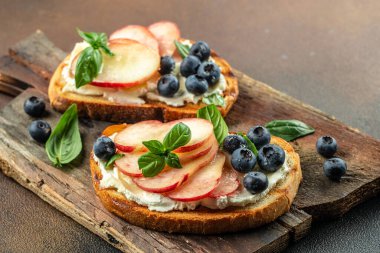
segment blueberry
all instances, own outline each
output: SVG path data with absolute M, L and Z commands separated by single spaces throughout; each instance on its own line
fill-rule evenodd
M 203 62 L 199 67 L 197 73 L 198 76 L 205 78 L 210 86 L 212 86 L 216 84 L 219 80 L 221 72 L 221 71 L 218 65 L 213 62 L 209 61 L 207 62 Z
M 201 63 L 199 59 L 197 57 L 190 55 L 183 59 L 183 60 L 180 65 L 180 72 L 182 76 L 187 77 L 191 75 L 196 74 L 199 67 Z
M 116 152 L 116 147 L 114 143 L 110 138 L 105 136 L 100 136 L 96 141 L 93 147 L 95 155 L 99 158 L 103 160 L 109 160 Z
M 331 158 L 325 161 L 323 167 L 325 175 L 332 180 L 337 181 L 339 181 L 342 176 L 346 173 L 347 167 L 347 166 L 344 160 L 340 158 L 334 158 L 336 157 L 332 158 Z
M 227 135 L 224 140 L 223 143 L 223 150 L 224 150 L 231 154 L 237 149 L 242 147 L 246 147 L 247 143 L 245 139 L 242 136 L 238 135 Z
M 197 42 L 191 46 L 189 54 L 192 55 L 196 56 L 201 61 L 209 60 L 207 59 L 210 57 L 211 51 L 207 43 L 203 41 L 199 41 Z
M 171 74 L 168 74 L 161 77 L 158 82 L 157 88 L 160 95 L 166 97 L 173 97 L 175 93 L 179 90 L 179 82 L 177 78 L 175 76 Z
M 192 93 L 197 96 L 204 94 L 208 89 L 208 85 L 207 81 L 203 78 L 196 75 L 191 75 L 187 77 L 185 83 L 186 89 L 191 93 Z
M 258 152 L 258 163 L 261 169 L 265 171 L 271 172 L 275 172 L 276 171 L 284 164 L 285 160 L 285 154 L 284 150 L 280 147 L 276 145 L 272 144 L 267 144 L 262 147 Z
M 337 148 L 337 143 L 335 139 L 333 137 L 327 136 L 323 136 L 318 139 L 316 143 L 316 147 L 319 154 L 325 157 L 331 157 L 336 153 L 338 146 Z
M 232 167 L 237 171 L 243 173 L 249 172 L 252 171 L 256 164 L 256 157 L 251 150 L 248 149 L 244 147 L 236 150 L 232 153 L 231 162 Z
M 43 99 L 34 96 L 30 96 L 24 103 L 24 111 L 29 115 L 34 117 L 38 117 L 42 116 L 45 110 L 45 103 Z
M 47 141 L 51 133 L 51 129 L 50 124 L 43 120 L 35 120 L 29 125 L 28 129 L 29 133 L 33 139 L 37 141 L 37 142 L 44 143 Z
M 270 133 L 267 128 L 266 128 L 262 126 L 257 126 L 250 128 L 250 129 L 247 134 L 247 136 L 255 145 L 257 149 L 260 149 L 261 147 L 270 143 L 271 137 Z
M 162 75 L 169 74 L 173 71 L 175 67 L 175 63 L 174 59 L 170 56 L 162 56 L 160 62 L 160 66 L 159 73 Z
M 255 194 L 263 192 L 268 186 L 268 179 L 266 175 L 264 173 L 260 172 L 249 172 L 244 176 L 243 183 L 244 186 L 250 193 Z

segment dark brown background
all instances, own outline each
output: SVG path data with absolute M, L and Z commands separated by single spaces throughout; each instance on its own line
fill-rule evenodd
M 72 1 L 30 1 L 0 0 L 0 54 L 4 54 L 9 46 L 38 29 L 43 30 L 51 40 L 68 52 L 78 38 L 74 28 L 79 27 L 86 31 L 100 31 L 109 33 L 125 24 L 140 24 L 147 25 L 157 20 L 166 19 L 177 22 L 184 37 L 205 40 L 236 68 L 251 76 L 337 117 L 342 121 L 380 139 L 380 1 L 347 1 L 343 0 L 295 1 L 125 1 L 118 0 Z M 111 252 L 113 248 L 85 229 L 0 173 L 0 252 L 7 252 Z M 380 252 L 380 197 L 359 206 L 340 219 L 332 222 L 315 225 L 310 235 L 289 248 L 288 252 Z M 0 105 L 4 105 L 10 98 L 0 94 Z

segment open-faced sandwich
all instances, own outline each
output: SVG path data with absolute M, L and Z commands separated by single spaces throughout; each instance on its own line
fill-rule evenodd
M 54 109 L 63 112 L 73 103 L 77 104 L 80 115 L 96 119 L 117 122 L 133 122 L 152 119 L 167 121 L 183 118 L 195 117 L 197 110 L 207 104 L 216 104 L 224 117 L 227 114 L 238 97 L 238 80 L 233 76 L 230 65 L 212 50 L 206 42 L 200 41 L 196 42 L 181 38 L 179 29 L 176 24 L 169 22 L 159 22 L 146 27 L 135 25 L 130 25 L 116 31 L 109 38 L 103 33 L 87 33 L 77 30 L 84 41 L 77 43 L 72 51 L 58 67 L 50 81 L 49 92 L 50 101 Z
M 96 140 L 90 160 L 90 164 L 95 191 L 106 208 L 132 224 L 159 231 L 209 234 L 236 231 L 257 227 L 274 220 L 288 211 L 297 192 L 302 176 L 299 157 L 290 144 L 280 138 L 270 135 L 266 128 L 259 126 L 251 128 L 246 134 L 240 133 L 236 134 L 230 133 L 220 113 L 213 104 L 199 110 L 196 118 L 183 119 L 164 123 L 153 120 L 130 124 L 114 125 L 105 129 L 102 136 Z

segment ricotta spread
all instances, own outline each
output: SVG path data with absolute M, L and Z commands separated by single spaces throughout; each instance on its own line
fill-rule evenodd
M 217 198 L 206 198 L 197 201 L 187 202 L 175 201 L 161 194 L 148 192 L 143 190 L 136 185 L 130 177 L 121 173 L 116 166 L 107 170 L 105 167 L 105 162 L 94 155 L 94 159 L 98 165 L 103 176 L 100 182 L 100 188 L 115 188 L 120 193 L 124 195 L 128 200 L 136 202 L 140 205 L 147 206 L 149 210 L 162 212 L 166 212 L 176 210 L 193 210 L 200 205 L 211 209 L 223 209 L 232 206 L 237 206 L 241 207 L 253 204 L 266 197 L 267 194 L 279 183 L 283 181 L 288 174 L 290 170 L 288 163 L 288 155 L 287 155 L 283 166 L 275 172 L 271 173 L 266 173 L 269 183 L 267 189 L 261 193 L 257 194 L 252 194 L 245 189 L 242 185 L 243 175 L 239 175 L 240 185 L 239 189 L 235 194 L 228 196 L 221 196 Z M 115 134 L 109 138 L 114 139 Z
M 177 61 L 173 74 L 178 78 L 180 86 L 179 91 L 171 98 L 160 96 L 157 90 L 157 85 L 158 79 L 153 79 L 147 82 L 147 84 L 136 87 L 128 88 L 106 88 L 89 85 L 85 85 L 79 88 L 76 88 L 75 81 L 75 68 L 72 68 L 72 64 L 75 64 L 76 57 L 81 51 L 90 46 L 87 42 L 81 42 L 76 44 L 68 59 L 66 60 L 65 65 L 62 70 L 62 75 L 61 77 L 64 81 L 65 85 L 62 90 L 62 92 L 70 92 L 82 95 L 93 96 L 100 96 L 112 102 L 123 104 L 146 104 L 145 98 L 150 100 L 159 101 L 175 107 L 183 106 L 187 103 L 192 103 L 196 104 L 204 97 L 214 94 L 222 95 L 227 86 L 227 83 L 225 78 L 222 73 L 219 80 L 215 86 L 211 88 L 204 94 L 200 96 L 196 96 L 186 90 L 185 84 L 186 78 L 181 75 L 179 69 L 181 61 Z M 181 43 L 190 46 L 193 44 L 188 40 L 186 40 Z M 211 56 L 209 61 L 214 61 Z

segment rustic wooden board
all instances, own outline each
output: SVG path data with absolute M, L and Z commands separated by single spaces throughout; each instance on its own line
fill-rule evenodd
M 145 251 L 202 251 L 211 251 L 220 250 L 233 252 L 276 251 L 283 249 L 291 239 L 296 240 L 303 236 L 309 230 L 311 219 L 309 213 L 315 219 L 332 218 L 343 214 L 359 203 L 379 193 L 380 189 L 380 163 L 378 156 L 380 149 L 380 142 L 341 123 L 319 111 L 244 75 L 235 70 L 240 84 L 240 98 L 226 119 L 232 130 L 247 130 L 251 125 L 262 124 L 273 119 L 285 119 L 294 118 L 304 121 L 317 129 L 316 134 L 294 141 L 293 145 L 300 154 L 304 179 L 291 211 L 273 223 L 254 231 L 218 236 L 205 236 L 173 235 L 148 231 L 129 225 L 105 211 L 96 198 L 90 184 L 90 175 L 87 165 L 87 155 L 95 138 L 107 123 L 99 122 L 82 121 L 81 130 L 85 144 L 82 160 L 72 168 L 59 170 L 50 166 L 43 149 L 30 140 L 25 127 L 31 119 L 22 112 L 22 103 L 26 97 L 38 91 L 30 89 L 17 98 L 0 113 L 0 163 L 4 172 L 54 206 L 124 251 L 134 251 L 138 249 Z M 48 77 L 65 54 L 54 46 L 42 33 L 39 32 L 11 48 L 11 55 L 16 61 L 28 67 L 44 78 Z M 321 134 L 330 134 L 337 138 L 340 148 L 338 154 L 348 162 L 348 172 L 339 183 L 330 182 L 323 174 L 322 167 L 323 160 L 315 152 L 315 141 Z M 36 87 L 46 93 L 47 82 L 38 80 Z M 50 110 L 48 121 L 56 122 L 58 114 Z M 19 74 L 19 79 L 26 81 L 30 78 L 29 74 Z M 4 66 L 3 62 L 9 58 L 0 58 L 0 69 Z M 12 64 L 8 63 L 8 72 L 12 72 Z

